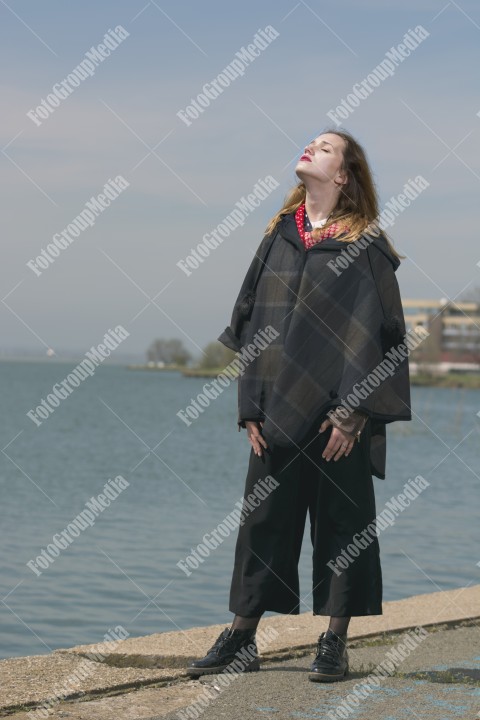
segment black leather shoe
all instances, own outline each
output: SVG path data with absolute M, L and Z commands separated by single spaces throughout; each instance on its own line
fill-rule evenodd
M 204 658 L 194 661 L 188 666 L 186 671 L 188 675 L 196 677 L 206 674 L 212 674 L 221 672 L 231 664 L 231 669 L 240 672 L 259 671 L 260 666 L 255 638 L 255 630 L 233 630 L 226 628 L 219 636 Z
M 316 682 L 330 682 L 343 679 L 347 676 L 349 670 L 348 661 L 348 653 L 346 647 L 346 634 L 342 635 L 338 635 L 331 630 L 327 630 L 321 634 L 318 640 L 316 657 L 311 666 L 311 671 L 309 674 L 309 680 Z

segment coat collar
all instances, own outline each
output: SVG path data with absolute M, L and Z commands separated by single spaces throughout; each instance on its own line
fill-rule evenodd
M 299 249 L 305 253 L 321 251 L 341 251 L 346 249 L 346 244 L 334 238 L 327 238 L 307 250 L 305 249 L 295 221 L 295 213 L 291 213 L 286 215 L 282 216 L 278 229 L 282 237 L 293 244 Z M 394 270 L 396 270 L 400 264 L 399 260 L 391 251 L 384 233 L 380 232 L 379 236 L 372 241 L 370 237 L 362 236 L 386 256 L 392 264 Z

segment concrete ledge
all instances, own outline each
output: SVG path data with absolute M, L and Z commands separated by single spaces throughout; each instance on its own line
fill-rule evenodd
M 53 708 L 59 699 L 73 699 L 87 696 L 102 695 L 112 691 L 119 691 L 152 684 L 160 684 L 175 681 L 183 675 L 183 670 L 123 668 L 112 667 L 106 664 L 91 661 L 75 654 L 54 652 L 50 654 L 15 658 L 0 661 L 0 676 L 2 680 L 0 690 L 0 711 L 4 712 L 29 707 L 36 707 L 52 699 Z
M 383 615 L 354 617 L 351 621 L 348 634 L 350 640 L 386 632 L 461 620 L 480 616 L 480 585 L 448 591 L 425 594 L 383 603 Z M 182 668 L 192 659 L 203 656 L 226 625 L 215 625 L 206 627 L 196 627 L 180 632 L 167 632 L 127 639 L 118 644 L 114 652 L 105 654 L 107 663 L 121 667 Z M 328 627 L 328 618 L 324 616 L 314 616 L 309 612 L 298 615 L 277 615 L 262 619 L 259 629 L 273 628 L 279 635 L 267 643 L 258 641 L 259 651 L 263 657 L 270 658 L 278 654 L 313 646 L 320 632 Z M 65 651 L 84 656 L 94 651 L 95 645 L 80 645 Z
M 0 661 L 0 710 L 7 711 L 37 706 L 51 698 L 73 699 L 77 697 L 104 695 L 151 684 L 166 686 L 188 680 L 183 669 L 190 659 L 203 656 L 225 625 L 190 628 L 183 632 L 167 632 L 123 640 L 111 654 L 104 652 L 105 662 L 87 660 L 88 653 L 95 653 L 98 645 L 82 645 L 67 649 L 59 649 L 47 655 L 13 658 Z M 480 617 L 480 585 L 447 591 L 425 594 L 383 604 L 384 615 L 378 616 L 364 616 L 352 619 L 349 630 L 349 641 L 390 632 L 401 631 L 421 625 L 425 627 Z M 315 645 L 319 633 L 327 627 L 328 617 L 304 613 L 296 616 L 277 615 L 263 619 L 258 630 L 274 629 L 273 638 L 267 643 L 259 641 L 259 649 L 263 657 L 268 660 L 293 655 Z

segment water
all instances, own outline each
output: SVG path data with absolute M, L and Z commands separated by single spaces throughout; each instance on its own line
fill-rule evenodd
M 235 532 L 188 577 L 176 566 L 233 508 L 242 495 L 250 448 L 244 431 L 236 432 L 236 385 L 227 388 L 189 428 L 175 414 L 200 392 L 205 380 L 182 377 L 176 373 L 135 372 L 119 366 L 102 366 L 67 398 L 39 428 L 26 415 L 73 367 L 65 363 L 1 362 L 2 401 L 1 434 L 5 454 L 0 461 L 0 481 L 2 489 L 2 602 L 0 606 L 1 657 L 45 653 L 52 649 L 103 640 L 109 630 L 120 624 L 133 636 L 232 621 L 227 605 L 235 539 Z M 387 428 L 387 480 L 375 479 L 377 510 L 411 478 L 421 474 L 431 485 L 380 537 L 385 600 L 480 583 L 478 531 L 478 452 L 480 396 L 479 390 L 412 388 L 415 421 L 395 424 Z M 27 565 L 82 509 L 91 496 L 100 493 L 106 481 L 120 474 L 131 484 L 38 577 Z M 306 533 L 300 566 L 302 594 L 309 593 L 311 551 Z

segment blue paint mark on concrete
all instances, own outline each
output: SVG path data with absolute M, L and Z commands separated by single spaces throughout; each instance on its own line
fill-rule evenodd
M 445 700 L 441 700 L 433 695 L 427 695 L 426 698 L 428 700 L 434 705 L 442 708 L 447 709 L 457 715 L 460 715 L 465 713 L 469 708 L 465 705 L 458 705 L 450 703 Z
M 400 691 L 393 688 L 389 688 L 385 686 L 380 686 L 375 690 L 378 692 L 388 696 L 397 696 L 404 693 L 404 688 Z
M 357 706 L 352 705 L 354 704 L 348 706 L 348 718 L 355 718 L 359 715 L 361 716 L 361 720 L 364 720 L 365 715 L 365 711 L 369 703 L 368 699 L 359 702 L 361 703 Z M 332 706 L 327 703 L 321 708 L 316 708 L 316 710 L 320 711 L 322 720 L 325 720 L 329 711 L 335 710 L 338 706 L 338 703 Z
M 329 706 L 336 706 L 344 700 L 345 696 L 335 695 L 330 695 L 323 700 L 322 701 L 323 705 L 319 707 L 312 708 L 312 710 L 321 712 L 325 710 L 325 702 Z
M 272 707 L 258 707 L 257 705 L 256 709 L 257 711 L 264 712 L 278 712 L 280 711 L 276 708 Z
M 311 708 L 312 712 L 320 713 L 320 715 L 316 715 L 311 717 L 321 718 L 324 720 L 328 711 L 334 710 L 341 703 L 344 698 L 332 703 L 330 699 L 326 699 L 324 704 L 320 707 Z M 359 714 L 359 712 L 364 709 L 360 706 L 360 707 L 349 710 L 349 717 L 353 717 Z
M 402 688 L 402 690 L 396 690 L 393 688 L 389 688 L 385 686 L 379 685 L 371 685 L 367 683 L 362 683 L 362 690 L 364 689 L 373 695 L 375 693 L 384 693 L 387 695 L 398 695 L 406 690 L 411 692 L 413 688 Z
M 476 667 L 479 663 L 480 665 L 480 659 L 476 660 L 478 659 L 473 658 L 472 660 L 468 661 L 461 661 L 455 664 L 456 666 L 469 668 L 476 669 L 478 669 Z
M 402 688 L 402 690 L 399 690 L 380 685 L 381 686 L 377 686 L 372 684 L 362 683 L 362 689 L 364 688 L 370 695 L 372 698 L 376 692 L 376 694 L 382 694 L 392 696 L 397 696 L 404 693 L 407 688 Z M 409 688 L 410 692 L 413 688 Z

